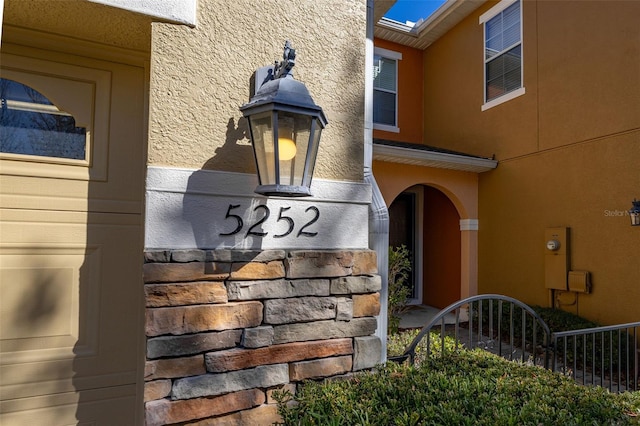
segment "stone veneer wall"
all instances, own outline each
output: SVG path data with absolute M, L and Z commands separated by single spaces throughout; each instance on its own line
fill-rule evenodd
M 285 388 L 293 392 L 300 381 L 346 374 L 375 366 L 380 360 L 381 342 L 374 334 L 380 306 L 379 299 L 381 281 L 377 273 L 375 252 L 368 250 L 318 251 L 171 250 L 146 252 L 144 270 L 146 309 L 147 360 L 145 370 L 145 414 L 147 426 L 186 423 L 193 425 L 228 424 L 268 425 L 279 419 L 272 391 Z

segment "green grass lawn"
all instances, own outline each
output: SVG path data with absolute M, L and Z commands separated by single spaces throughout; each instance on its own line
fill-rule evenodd
M 568 377 L 534 366 L 510 362 L 489 353 L 478 350 L 445 351 L 445 355 L 439 354 L 423 360 L 418 367 L 390 363 L 374 372 L 358 374 L 349 379 L 306 383 L 298 388 L 294 403 L 280 404 L 281 413 L 286 425 L 529 425 L 640 425 L 640 392 L 619 394 L 613 394 L 602 388 L 580 386 Z M 407 335 L 390 338 L 389 351 L 391 356 L 404 348 Z

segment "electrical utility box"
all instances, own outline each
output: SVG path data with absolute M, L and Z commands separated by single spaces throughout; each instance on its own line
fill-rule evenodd
M 569 271 L 568 278 L 568 283 L 569 291 L 573 292 L 584 293 L 591 293 L 591 279 L 589 271 Z
M 563 227 L 555 227 L 545 229 L 545 287 L 549 289 L 562 290 L 567 290 L 567 282 L 569 267 L 569 228 Z

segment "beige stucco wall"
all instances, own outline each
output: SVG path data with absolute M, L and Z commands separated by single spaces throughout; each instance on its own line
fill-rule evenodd
M 113 46 L 146 52 L 150 50 L 150 28 L 151 18 L 119 9 L 93 3 L 83 0 L 66 0 L 62 1 L 40 0 L 5 0 L 4 8 L 3 24 L 43 31 L 48 33 L 71 36 L 80 40 L 87 40 Z
M 629 209 L 633 198 L 640 198 L 640 174 L 637 167 L 640 154 L 640 50 L 639 3 L 622 1 L 597 2 L 545 1 L 523 1 L 524 95 L 482 112 L 483 80 L 483 32 L 477 18 L 496 3 L 488 2 L 425 51 L 425 143 L 480 155 L 495 156 L 499 162 L 498 169 L 479 175 L 479 292 L 505 293 L 532 304 L 549 305 L 549 292 L 544 285 L 545 228 L 563 226 L 571 228 L 571 269 L 591 271 L 593 279 L 593 294 L 578 296 L 576 304 L 563 308 L 602 323 L 638 321 L 637 302 L 640 298 L 637 282 L 640 267 L 634 252 L 640 237 L 639 228 L 633 228 L 624 212 Z
M 322 136 L 315 176 L 321 178 L 360 181 L 363 173 L 364 83 L 366 1 L 270 1 L 257 3 L 250 0 L 201 0 L 199 4 L 196 28 L 159 23 L 153 24 L 151 74 L 149 146 L 149 163 L 153 165 L 255 173 L 254 159 L 247 134 L 247 125 L 238 108 L 249 100 L 250 79 L 255 69 L 281 59 L 284 40 L 290 40 L 297 53 L 294 77 L 306 84 L 315 102 L 323 108 L 330 122 Z

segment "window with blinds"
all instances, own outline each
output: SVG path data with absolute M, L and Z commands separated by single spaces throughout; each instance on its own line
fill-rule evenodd
M 485 99 L 486 103 L 522 88 L 522 57 L 521 4 L 520 0 L 505 0 L 492 9 L 481 17 L 481 23 L 484 23 L 485 52 L 484 56 L 485 68 Z
M 401 53 L 376 48 L 374 53 L 373 74 L 374 83 L 373 84 L 373 116 L 374 128 L 391 131 L 397 131 L 397 86 L 398 62 L 401 58 Z

